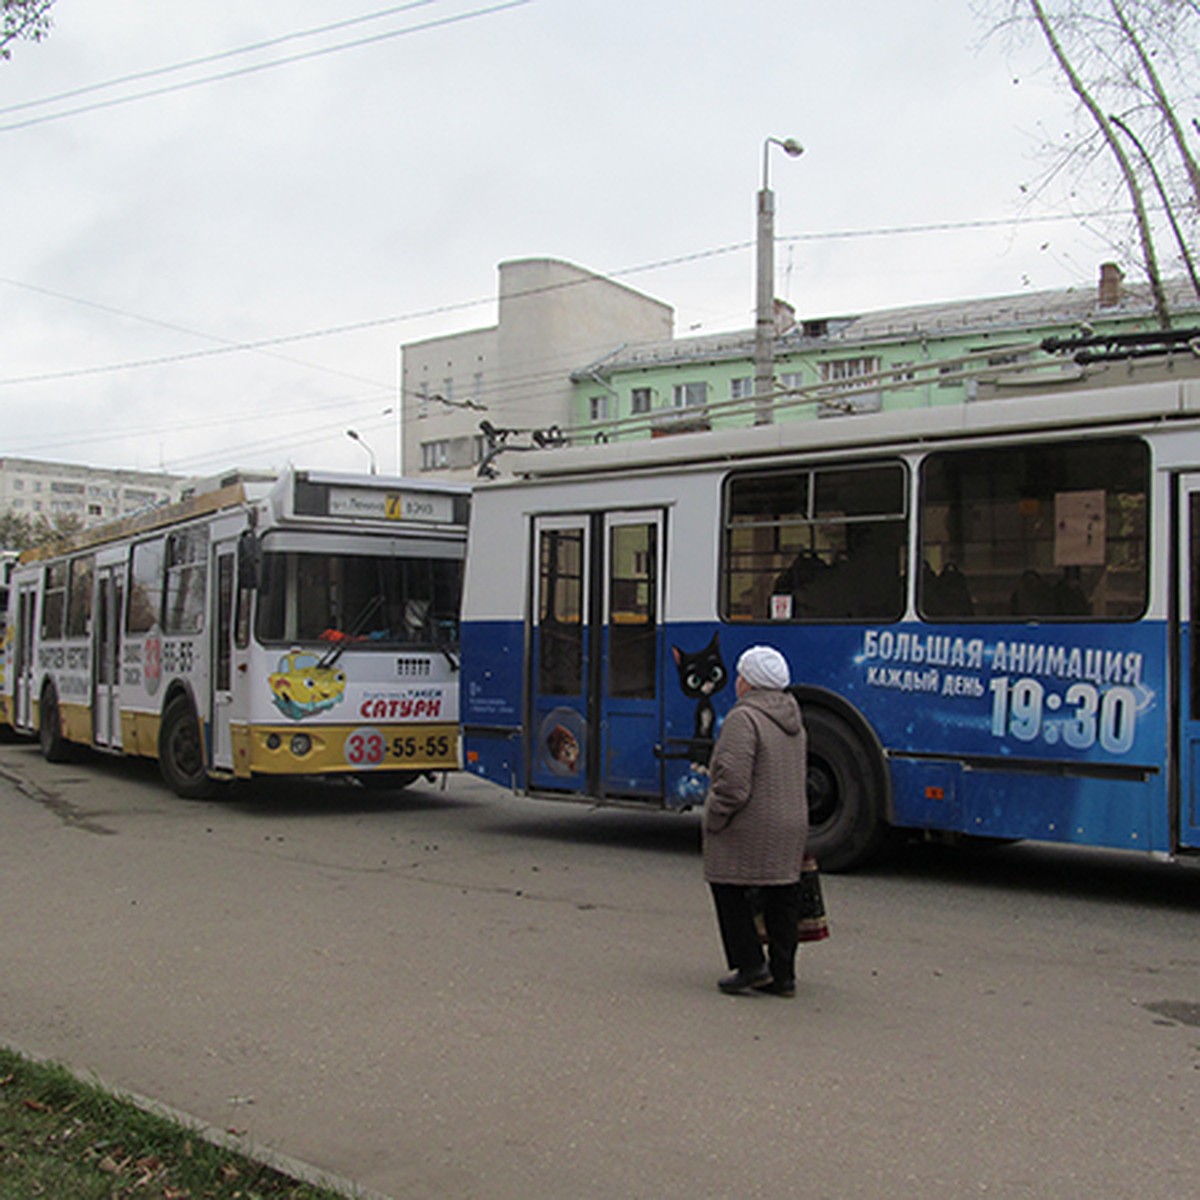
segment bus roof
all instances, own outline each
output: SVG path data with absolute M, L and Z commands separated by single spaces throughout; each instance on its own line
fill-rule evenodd
M 1182 355 L 1169 365 L 1124 362 L 1101 374 L 1031 392 L 1027 386 L 1015 396 L 998 383 L 983 397 L 960 403 L 815 419 L 782 421 L 773 424 L 598 443 L 584 446 L 551 446 L 522 453 L 512 467 L 513 477 L 480 483 L 480 490 L 564 477 L 637 472 L 816 451 L 892 446 L 1025 431 L 1091 427 L 1200 417 L 1200 359 Z
M 230 484 L 215 491 L 199 493 L 186 499 L 152 508 L 85 530 L 74 536 L 23 551 L 21 562 L 38 561 L 113 542 L 131 536 L 225 509 L 236 507 L 246 502 L 247 498 L 243 483 Z

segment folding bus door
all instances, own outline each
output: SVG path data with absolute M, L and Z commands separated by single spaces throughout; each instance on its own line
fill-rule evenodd
M 210 625 L 212 639 L 210 680 L 212 689 L 210 715 L 211 746 L 210 750 L 212 766 L 222 770 L 234 770 L 234 728 L 237 704 L 236 686 L 246 669 L 238 662 L 235 644 L 235 591 L 237 542 L 233 541 L 219 542 L 213 547 L 214 583 L 211 594 L 212 611 Z
M 96 577 L 96 600 L 93 630 L 94 645 L 93 650 L 94 677 L 93 682 L 93 739 L 96 746 L 109 749 L 119 749 L 122 742 L 119 707 L 120 685 L 122 598 L 125 564 L 99 566 Z
M 622 511 L 536 518 L 534 525 L 530 670 L 529 785 L 532 790 L 565 792 L 598 798 L 658 799 L 661 793 L 662 666 L 661 637 L 663 518 L 662 510 Z
M 1178 671 L 1179 686 L 1178 697 L 1179 788 L 1178 840 L 1181 847 L 1200 848 L 1200 475 L 1184 475 L 1179 480 L 1178 512 L 1179 516 L 1178 543 L 1179 580 L 1176 603 L 1179 616 L 1177 644 L 1179 654 Z
M 17 584 L 16 628 L 14 640 L 11 644 L 9 668 L 13 673 L 13 708 L 11 716 L 14 726 L 26 732 L 34 731 L 35 726 L 34 703 L 34 690 L 37 680 L 34 648 L 37 625 L 37 584 L 32 582 Z
M 662 762 L 659 752 L 662 726 L 661 581 L 662 576 L 663 516 L 661 511 L 608 513 L 604 515 L 603 595 L 604 651 L 597 696 L 603 757 L 601 769 L 604 796 L 659 798 L 662 786 Z
M 588 682 L 591 671 L 593 642 L 591 627 L 593 574 L 590 568 L 593 523 L 590 514 L 536 518 L 533 526 L 530 639 L 528 783 L 531 789 L 589 794 L 594 757 L 589 736 Z

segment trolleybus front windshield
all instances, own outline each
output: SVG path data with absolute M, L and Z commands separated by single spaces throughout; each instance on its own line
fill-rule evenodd
M 404 557 L 313 554 L 288 551 L 263 554 L 256 629 L 260 643 L 337 642 L 352 650 L 356 646 L 423 646 L 440 649 L 457 643 L 462 564 L 457 558 Z

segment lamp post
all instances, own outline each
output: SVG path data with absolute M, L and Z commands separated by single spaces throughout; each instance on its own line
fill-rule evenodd
M 362 438 L 356 430 L 352 429 L 346 429 L 346 435 L 351 439 L 360 444 L 367 453 L 369 457 L 369 473 L 375 475 L 377 471 L 376 457 L 373 450 Z
M 803 147 L 792 138 L 782 139 L 767 137 L 763 144 L 762 185 L 757 198 L 757 285 L 755 343 L 755 424 L 770 424 L 773 418 L 775 316 L 774 311 L 774 195 L 769 186 L 769 148 L 774 143 L 792 158 L 803 154 Z

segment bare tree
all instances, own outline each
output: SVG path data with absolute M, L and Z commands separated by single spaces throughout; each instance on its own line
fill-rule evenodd
M 11 56 L 11 44 L 19 40 L 38 41 L 47 36 L 51 23 L 49 12 L 55 0 L 0 0 L 0 15 L 2 19 L 0 26 L 0 58 L 7 59 Z
M 1159 322 L 1166 328 L 1171 323 L 1155 240 L 1159 205 L 1199 297 L 1200 285 L 1189 244 L 1200 217 L 1200 165 L 1188 139 L 1193 133 L 1179 117 L 1182 104 L 1194 100 L 1200 40 L 1200 0 L 983 0 L 975 6 L 998 29 L 1033 31 L 1047 45 L 1054 68 L 1077 99 L 1085 130 L 1083 138 L 1063 140 L 1051 153 L 1049 167 L 1038 190 L 1064 173 L 1100 184 L 1116 171 L 1116 184 L 1132 211 L 1136 251 L 1149 281 Z M 1152 185 L 1157 198 L 1148 204 L 1146 196 Z

